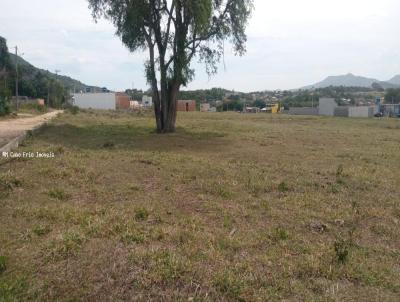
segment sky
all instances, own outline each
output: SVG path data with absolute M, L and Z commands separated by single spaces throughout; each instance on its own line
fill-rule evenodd
M 209 78 L 203 66 L 195 62 L 196 78 L 184 89 L 200 89 L 219 87 L 242 92 L 281 89 L 292 89 L 315 83 L 330 75 L 337 75 L 351 73 L 383 80 L 387 80 L 400 72 L 400 0 L 255 0 L 253 14 L 247 29 L 247 53 L 242 58 L 233 55 L 230 45 L 226 43 L 225 64 L 221 62 L 218 74 Z M 128 88 L 147 89 L 143 64 L 148 54 L 142 52 L 130 53 L 115 34 L 115 30 L 112 24 L 105 20 L 94 22 L 86 0 L 0 0 L 0 35 L 7 39 L 10 52 L 16 44 L 26 60 L 38 67 L 52 71 L 61 70 L 61 74 L 68 75 L 89 85 L 104 86 L 116 91 L 121 91 Z

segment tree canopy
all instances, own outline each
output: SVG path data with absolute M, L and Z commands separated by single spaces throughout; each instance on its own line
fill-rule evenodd
M 116 28 L 116 33 L 131 51 L 148 50 L 149 58 L 146 64 L 146 76 L 153 92 L 157 128 L 158 132 L 171 132 L 175 130 L 176 112 L 176 99 L 181 86 L 185 86 L 194 78 L 194 71 L 190 65 L 192 59 L 196 57 L 206 65 L 207 72 L 211 75 L 217 72 L 217 64 L 224 54 L 225 41 L 231 41 L 235 54 L 241 55 L 245 54 L 245 47 L 246 37 L 245 30 L 252 8 L 252 0 L 88 0 L 95 19 L 104 17 L 111 21 Z

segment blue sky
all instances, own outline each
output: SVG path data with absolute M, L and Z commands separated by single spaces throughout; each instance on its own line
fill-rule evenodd
M 197 78 L 186 88 L 191 89 L 217 87 L 222 87 L 239 91 L 250 91 L 272 89 L 291 89 L 314 83 L 328 76 L 349 73 L 387 80 L 396 74 L 400 74 L 400 1 L 396 0 L 282 0 L 278 1 L 266 0 L 255 0 L 255 10 L 248 28 L 247 54 L 243 57 L 234 57 L 227 43 L 225 59 L 226 70 L 221 63 L 218 75 L 210 78 L 205 74 L 203 65 L 194 64 Z M 130 87 L 147 88 L 144 76 L 143 63 L 146 58 L 146 53 L 130 53 L 115 35 L 113 26 L 105 20 L 95 23 L 92 18 L 86 0 L 0 0 L 0 12 L 4 12 L 0 19 L 0 35 L 8 39 L 9 48 L 18 45 L 25 58 L 36 66 L 53 71 L 58 68 L 62 73 L 92 85 L 106 86 L 114 90 L 123 90 Z

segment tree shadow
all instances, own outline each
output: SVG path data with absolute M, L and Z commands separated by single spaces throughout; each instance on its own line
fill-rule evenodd
M 34 135 L 35 140 L 52 145 L 62 146 L 73 149 L 101 150 L 112 148 L 118 150 L 147 151 L 177 151 L 181 150 L 199 152 L 220 150 L 221 146 L 228 144 L 229 142 L 224 132 L 193 130 L 178 127 L 176 133 L 166 134 L 157 134 L 153 127 L 125 125 L 97 125 L 80 127 L 67 123 L 65 124 L 51 124 L 44 127 Z

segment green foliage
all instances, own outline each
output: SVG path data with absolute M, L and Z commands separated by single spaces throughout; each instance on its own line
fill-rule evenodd
M 9 53 L 5 39 L 0 36 L 0 116 L 9 113 L 8 103 L 11 96 L 11 92 L 14 92 L 16 87 L 16 65 L 18 65 L 18 87 L 19 95 L 31 98 L 39 98 L 47 100 L 47 105 L 53 107 L 61 107 L 69 97 L 68 91 L 71 87 L 77 85 L 79 88 L 79 82 L 75 82 L 71 79 L 66 77 L 57 77 L 49 72 L 36 68 L 21 58 Z M 72 83 L 68 86 L 64 85 L 65 81 L 67 83 Z M 63 83 L 60 82 L 61 79 Z
M 143 208 L 139 208 L 135 210 L 135 219 L 141 221 L 147 220 L 147 219 L 149 215 L 148 211 L 146 210 L 148 209 Z
M 376 90 L 370 88 L 360 87 L 329 86 L 331 87 L 320 88 L 313 90 L 285 91 L 283 99 L 283 105 L 286 107 L 318 107 L 318 101 L 320 97 L 327 97 L 334 98 L 339 105 L 349 105 L 342 100 L 350 100 L 350 104 L 354 104 L 357 97 L 365 98 L 367 102 L 368 100 L 373 102 L 376 95 Z
M 48 196 L 55 199 L 62 201 L 66 200 L 71 196 L 62 189 L 53 189 L 48 191 Z
M 201 62 L 205 64 L 207 73 L 211 75 L 217 72 L 217 64 L 220 60 L 224 51 L 224 44 L 226 40 L 232 41 L 234 53 L 242 56 L 245 52 L 245 44 L 246 40 L 245 29 L 252 10 L 252 0 L 201 0 L 167 1 L 123 0 L 88 0 L 89 6 L 92 10 L 94 18 L 106 17 L 115 25 L 117 34 L 125 45 L 133 52 L 139 50 L 149 50 L 149 59 L 145 65 L 146 75 L 148 82 L 152 87 L 157 125 L 157 131 L 162 132 L 170 132 L 175 130 L 176 107 L 171 107 L 175 102 L 181 86 L 185 86 L 194 78 L 194 71 L 190 66 L 191 62 L 195 57 Z
M 341 239 L 334 241 L 334 249 L 336 257 L 336 259 L 338 262 L 343 264 L 343 263 L 347 262 L 349 254 L 350 245 L 348 241 Z
M 385 99 L 386 103 L 390 103 L 399 104 L 400 102 L 400 88 L 396 89 L 388 89 L 385 95 Z
M 11 95 L 10 91 L 6 88 L 1 88 L 0 86 L 0 116 L 3 116 L 9 114 L 10 112 L 9 100 Z
M 80 109 L 78 106 L 70 106 L 69 108 L 68 106 L 68 111 L 73 115 L 75 115 L 79 113 Z

